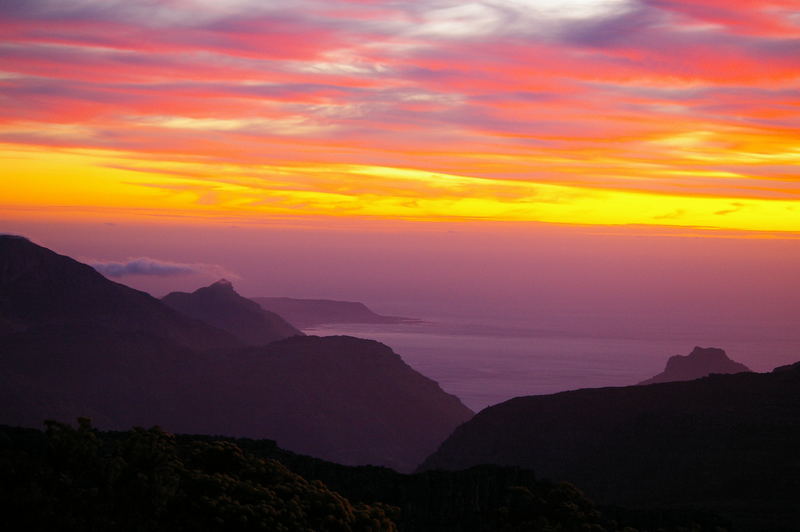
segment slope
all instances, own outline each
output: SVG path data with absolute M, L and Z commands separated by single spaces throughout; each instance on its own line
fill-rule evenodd
M 488 408 L 457 429 L 420 468 L 425 469 L 460 469 L 483 463 L 520 466 L 533 469 L 537 475 L 574 482 L 599 502 L 642 505 L 705 506 L 749 523 L 744 529 L 757 530 L 764 519 L 779 520 L 786 524 L 800 522 L 800 508 L 794 503 L 800 495 L 800 462 L 796 459 L 800 438 L 800 364 L 767 374 L 742 373 L 730 375 L 714 375 L 700 380 L 618 388 L 588 389 L 543 396 L 522 397 Z
M 261 308 L 257 303 L 239 295 L 228 280 L 222 279 L 209 286 L 201 288 L 192 293 L 173 292 L 162 298 L 162 302 L 179 312 L 229 332 L 247 344 L 252 345 L 265 344 L 277 340 L 303 334 L 279 315 Z
M 148 294 L 108 280 L 91 267 L 37 245 L 22 237 L 0 235 L 0 335 L 17 332 L 58 328 L 69 328 L 85 330 L 102 329 L 124 333 L 139 333 L 152 335 L 182 345 L 200 349 L 238 346 L 239 342 L 229 334 L 183 315 L 167 307 Z
M 460 424 L 473 415 L 456 397 L 443 392 L 439 385 L 410 368 L 391 349 L 377 342 L 345 337 L 326 338 L 297 336 L 257 347 L 207 349 L 209 337 L 232 345 L 238 343 L 229 334 L 181 315 L 147 295 L 109 281 L 86 266 L 20 239 L 21 251 L 16 251 L 17 241 L 2 248 L 2 314 L 12 325 L 0 339 L 0 423 L 38 427 L 45 418 L 70 419 L 91 416 L 100 427 L 113 429 L 158 424 L 183 432 L 276 439 L 288 448 L 350 464 L 377 464 L 411 470 Z

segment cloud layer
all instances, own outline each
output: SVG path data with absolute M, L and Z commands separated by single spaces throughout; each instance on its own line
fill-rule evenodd
M 115 278 L 125 277 L 133 275 L 140 276 L 150 276 L 167 277 L 194 274 L 209 274 L 217 276 L 225 272 L 218 266 L 199 264 L 183 264 L 144 257 L 140 257 L 123 262 L 113 262 L 93 261 L 90 265 L 105 276 Z
M 0 22 L 0 143 L 19 180 L 2 190 L 9 203 L 159 210 L 175 215 L 324 216 L 521 219 L 582 223 L 664 223 L 800 231 L 797 176 L 800 121 L 800 8 L 795 0 L 506 0 L 393 2 L 388 0 L 303 0 L 298 2 L 177 0 L 134 2 L 87 0 L 33 0 L 4 4 Z M 62 174 L 44 160 L 56 153 Z M 604 209 L 625 205 L 630 217 Z M 556 203 L 566 207 L 556 215 L 546 215 Z

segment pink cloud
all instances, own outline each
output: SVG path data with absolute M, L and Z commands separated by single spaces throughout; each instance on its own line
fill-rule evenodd
M 32 0 L 13 4 L 0 17 L 4 42 L 0 59 L 0 129 L 0 140 L 19 144 L 124 150 L 145 158 L 189 159 L 249 164 L 302 161 L 395 165 L 503 178 L 510 176 L 568 183 L 578 179 L 571 171 L 589 156 L 611 160 L 588 169 L 581 182 L 614 182 L 615 161 L 628 160 L 670 166 L 680 175 L 686 163 L 674 162 L 680 155 L 651 141 L 694 130 L 725 133 L 724 149 L 755 150 L 800 127 L 797 105 L 800 29 L 793 1 L 647 0 L 623 2 L 620 9 L 582 18 L 541 15 L 512 0 L 485 0 L 469 4 L 471 12 L 458 2 L 314 1 L 271 7 L 269 2 L 164 1 L 148 3 L 149 11 L 131 2 L 60 2 Z M 483 164 L 463 154 L 521 158 L 530 152 L 568 160 L 560 167 L 515 161 L 504 165 Z M 697 183 L 688 176 L 641 182 L 630 186 L 671 190 Z M 697 168 L 754 168 L 749 175 L 768 181 L 772 171 L 724 159 Z M 56 123 L 79 126 L 74 136 L 48 131 Z

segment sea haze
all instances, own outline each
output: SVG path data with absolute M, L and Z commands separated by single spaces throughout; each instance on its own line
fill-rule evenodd
M 476 409 L 514 396 L 547 393 L 589 386 L 631 385 L 662 372 L 669 356 L 690 353 L 694 346 L 724 348 L 730 357 L 759 372 L 800 360 L 800 285 L 797 281 L 800 247 L 792 238 L 732 238 L 642 234 L 631 228 L 628 233 L 594 234 L 583 228 L 541 226 L 446 229 L 408 224 L 390 233 L 375 226 L 336 230 L 256 227 L 164 226 L 154 235 L 152 228 L 133 225 L 28 224 L 9 227 L 63 253 L 92 262 L 130 262 L 129 257 L 148 257 L 169 265 L 188 264 L 199 271 L 185 275 L 128 275 L 118 281 L 160 297 L 175 290 L 190 292 L 227 276 L 242 295 L 359 301 L 381 315 L 420 318 L 427 324 L 387 326 L 341 326 L 307 331 L 319 334 L 346 334 L 380 340 L 395 350 L 410 364 Z
M 475 411 L 517 396 L 548 394 L 581 388 L 632 385 L 661 372 L 669 356 L 689 353 L 695 345 L 721 347 L 734 359 L 757 371 L 768 371 L 780 365 L 796 362 L 800 356 L 800 341 L 793 339 L 766 340 L 769 336 L 747 338 L 742 336 L 724 339 L 714 334 L 705 338 L 693 330 L 667 331 L 649 336 L 615 333 L 606 334 L 555 328 L 544 330 L 521 324 L 514 326 L 500 326 L 490 320 L 481 321 L 451 318 L 430 318 L 416 324 L 337 324 L 305 329 L 305 333 L 320 335 L 349 335 L 376 340 L 391 346 L 410 366 L 438 382 L 446 392 L 454 394 Z

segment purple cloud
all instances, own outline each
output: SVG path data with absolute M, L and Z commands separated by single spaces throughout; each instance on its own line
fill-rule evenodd
M 173 276 L 200 273 L 193 265 L 167 262 L 149 258 L 143 257 L 130 260 L 127 262 L 95 262 L 90 265 L 107 277 L 121 277 L 131 275 L 164 276 Z
M 116 278 L 134 275 L 163 277 L 196 274 L 206 274 L 214 276 L 226 276 L 237 278 L 239 277 L 216 265 L 179 263 L 144 257 L 131 259 L 126 262 L 96 261 L 89 264 L 104 276 Z

